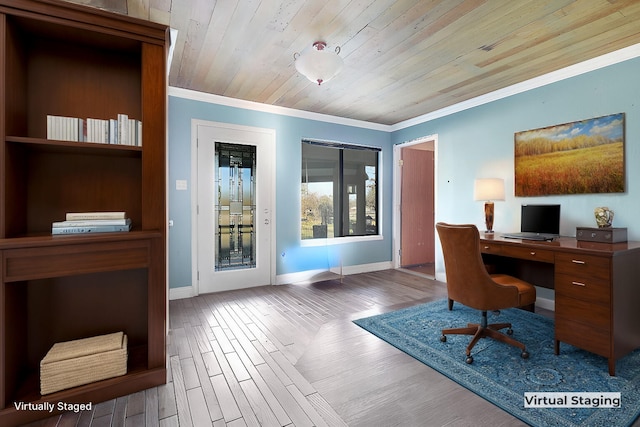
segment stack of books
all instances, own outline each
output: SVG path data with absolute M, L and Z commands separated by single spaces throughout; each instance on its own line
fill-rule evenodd
M 66 213 L 66 221 L 53 222 L 52 227 L 52 235 L 92 233 L 113 232 L 131 231 L 131 219 L 126 217 L 126 212 L 84 212 L 80 213 Z

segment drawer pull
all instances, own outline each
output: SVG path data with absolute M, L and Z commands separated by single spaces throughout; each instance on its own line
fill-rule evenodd
M 580 282 L 572 281 L 572 283 L 573 285 L 585 287 L 587 285 L 585 284 Z
M 530 254 L 530 255 L 535 256 L 536 254 L 536 252 L 535 251 L 531 251 Z
M 576 264 L 585 264 L 585 261 L 572 259 L 572 262 Z
M 489 249 L 489 246 L 484 246 L 484 249 L 487 250 Z

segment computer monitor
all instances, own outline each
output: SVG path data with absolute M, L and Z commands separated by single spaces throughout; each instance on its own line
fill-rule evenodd
M 521 210 L 521 232 L 556 235 L 559 235 L 560 221 L 560 204 L 546 204 L 544 205 L 522 205 Z

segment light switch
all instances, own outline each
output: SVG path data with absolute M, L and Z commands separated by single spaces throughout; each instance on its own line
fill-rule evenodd
M 176 190 L 187 190 L 187 181 L 185 180 L 176 180 Z

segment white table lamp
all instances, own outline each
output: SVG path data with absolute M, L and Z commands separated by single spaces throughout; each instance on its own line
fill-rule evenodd
M 485 215 L 486 233 L 493 233 L 494 211 L 494 201 L 505 201 L 504 180 L 499 178 L 483 178 L 481 179 L 476 179 L 474 185 L 474 200 L 479 201 L 485 201 L 484 209 Z

